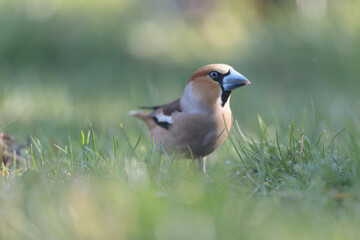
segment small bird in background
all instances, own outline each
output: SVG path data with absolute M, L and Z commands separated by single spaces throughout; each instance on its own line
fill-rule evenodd
M 197 159 L 199 170 L 206 171 L 206 157 L 222 144 L 228 135 L 232 124 L 232 113 L 230 107 L 230 96 L 233 90 L 242 86 L 250 84 L 250 81 L 241 74 L 228 65 L 222 64 L 209 64 L 198 69 L 190 78 L 181 97 L 167 104 L 153 107 L 142 107 L 153 111 L 152 112 L 136 111 L 131 111 L 129 114 L 139 118 L 144 121 L 149 129 L 151 137 L 157 147 L 162 146 L 165 151 L 180 154 L 187 158 L 193 158 Z

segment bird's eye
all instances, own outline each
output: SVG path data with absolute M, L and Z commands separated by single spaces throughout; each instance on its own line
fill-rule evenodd
M 211 71 L 209 74 L 209 75 L 211 78 L 216 79 L 218 76 L 218 72 L 214 71 Z

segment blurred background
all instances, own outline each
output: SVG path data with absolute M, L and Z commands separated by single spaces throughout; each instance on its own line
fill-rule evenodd
M 141 123 L 127 116 L 127 112 L 141 105 L 156 105 L 168 102 L 181 95 L 187 80 L 196 69 L 208 63 L 228 63 L 252 81 L 252 85 L 237 90 L 232 96 L 231 103 L 235 118 L 242 128 L 250 132 L 257 131 L 257 114 L 272 125 L 279 117 L 279 124 L 286 127 L 293 119 L 299 124 L 305 115 L 312 116 L 311 97 L 314 102 L 317 120 L 334 131 L 341 129 L 349 119 L 357 119 L 359 115 L 360 62 L 360 2 L 356 0 L 343 1 L 327 0 L 171 0 L 101 0 L 24 0 L 18 1 L 0 0 L 0 131 L 5 131 L 24 141 L 31 135 L 60 142 L 69 136 L 80 138 L 80 130 L 88 127 L 90 121 L 101 135 L 105 136 L 118 134 L 120 121 L 125 124 L 127 131 L 133 133 L 134 139 L 139 134 Z

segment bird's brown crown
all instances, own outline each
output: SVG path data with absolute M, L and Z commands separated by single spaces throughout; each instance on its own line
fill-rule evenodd
M 232 67 L 228 65 L 224 64 L 209 64 L 204 66 L 199 69 L 190 77 L 189 82 L 193 81 L 198 78 L 202 77 L 206 77 L 212 71 L 216 71 L 223 74 L 226 74 Z M 210 80 L 210 77 L 209 78 Z

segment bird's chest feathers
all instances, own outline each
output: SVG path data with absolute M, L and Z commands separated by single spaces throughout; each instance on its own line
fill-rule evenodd
M 193 83 L 189 83 L 185 88 L 184 92 L 180 100 L 181 108 L 182 108 L 184 112 L 191 114 L 210 114 L 214 112 L 216 105 L 221 105 L 221 92 L 212 93 L 208 92 L 207 93 L 204 89 L 194 88 Z
M 230 130 L 232 121 L 232 115 L 229 100 L 223 104 L 221 98 L 222 92 L 217 93 L 216 97 L 214 93 L 212 93 L 215 98 L 215 104 L 208 105 L 205 99 L 197 94 L 191 83 L 189 83 L 186 87 L 182 96 L 180 100 L 181 107 L 185 113 L 192 115 L 201 115 L 202 117 L 192 119 L 194 124 L 196 124 L 197 128 L 200 129 L 206 128 L 206 136 L 204 134 L 204 144 L 207 144 L 211 138 L 216 138 L 222 135 L 227 135 L 227 130 Z

